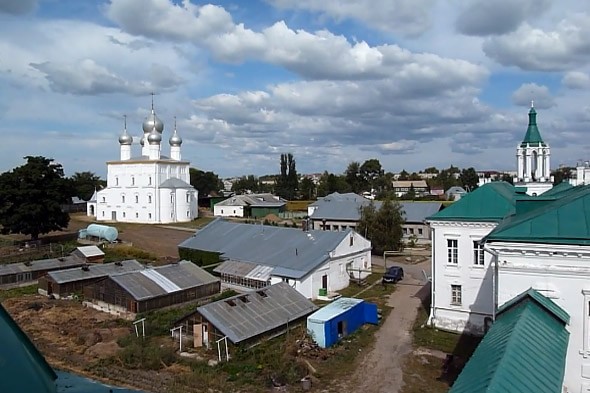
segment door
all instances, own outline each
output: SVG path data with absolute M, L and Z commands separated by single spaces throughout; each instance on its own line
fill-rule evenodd
M 193 332 L 194 346 L 195 348 L 204 346 L 203 345 L 203 329 L 201 324 L 194 324 L 193 327 Z
M 346 331 L 346 321 L 339 321 L 337 325 L 338 337 L 341 338 L 345 336 L 346 336 L 347 332 Z
M 112 211 L 112 221 L 116 221 L 117 220 L 117 216 L 116 211 Z
M 328 287 L 328 275 L 326 274 L 322 276 L 322 288 L 326 289 L 327 291 Z
M 208 331 L 208 327 L 207 323 L 203 323 L 202 326 L 202 343 L 205 347 L 209 348 Z

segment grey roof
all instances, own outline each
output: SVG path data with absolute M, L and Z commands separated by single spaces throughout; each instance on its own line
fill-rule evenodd
M 96 202 L 97 200 L 97 191 L 96 188 L 93 194 L 89 200 L 87 201 L 90 202 Z
M 160 184 L 161 189 L 162 188 L 166 188 L 177 189 L 179 188 L 184 189 L 191 189 L 195 188 L 191 185 L 180 179 L 173 177 L 166 180 Z
M 445 193 L 446 195 L 457 194 L 465 194 L 466 192 L 467 191 L 463 188 L 459 186 L 451 186 Z
M 73 256 L 65 256 L 67 257 L 40 260 L 24 263 L 17 263 L 0 265 L 0 276 L 31 272 L 55 270 L 67 268 L 78 267 L 84 265 L 86 261 Z
M 346 201 L 353 202 L 358 202 L 369 201 L 362 196 L 355 193 L 347 193 L 343 194 L 336 192 L 334 192 L 318 200 L 309 206 L 319 206 L 326 202 L 342 202 Z
M 205 285 L 219 281 L 219 279 L 193 263 L 189 261 L 180 261 L 180 262 L 133 272 L 124 273 L 108 276 L 115 282 L 131 295 L 136 300 L 140 301 L 164 295 Z
M 243 262 L 232 260 L 227 260 L 214 269 L 215 273 L 224 274 L 251 279 L 265 282 L 269 280 L 274 268 L 268 266 L 247 262 Z
M 241 206 L 264 207 L 280 207 L 285 205 L 286 203 L 284 200 L 271 194 L 267 193 L 265 194 L 252 194 L 236 195 L 229 198 L 216 204 L 220 206 Z
M 80 252 L 80 254 L 84 256 L 85 257 L 104 256 L 105 254 L 101 249 L 94 245 L 90 245 L 88 246 L 78 246 L 76 250 Z
M 310 314 L 319 308 L 287 283 L 281 282 L 260 290 L 250 292 L 214 302 L 197 308 L 197 312 L 212 324 L 235 344 L 280 327 Z M 267 295 L 262 297 L 261 293 Z M 246 302 L 241 300 L 245 298 Z M 229 304 L 233 302 L 234 306 Z
M 283 277 L 299 278 L 303 277 L 328 260 L 330 252 L 349 236 L 351 229 L 342 232 L 322 231 L 313 231 L 305 232 L 300 229 L 237 223 L 223 220 L 218 218 L 199 230 L 196 234 L 179 244 L 179 247 L 220 253 L 223 258 L 258 264 L 275 268 L 274 273 L 287 272 Z
M 319 220 L 323 219 L 330 220 L 355 221 L 359 221 L 361 217 L 361 209 L 372 202 L 362 197 L 360 199 L 348 198 L 335 198 L 316 202 L 312 205 L 318 206 L 310 217 L 313 220 Z M 400 201 L 406 222 L 423 222 L 425 218 L 441 210 L 442 202 L 420 202 Z M 381 201 L 374 201 L 375 207 L 379 209 L 382 203 Z
M 49 272 L 48 275 L 54 281 L 59 284 L 84 280 L 104 277 L 115 274 L 120 273 L 140 270 L 144 269 L 144 265 L 135 260 L 124 260 L 126 261 L 101 264 L 87 264 L 87 271 L 79 267 L 77 268 Z

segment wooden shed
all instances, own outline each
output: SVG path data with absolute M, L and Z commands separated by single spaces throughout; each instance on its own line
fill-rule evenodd
M 172 264 L 126 273 L 109 275 L 84 288 L 85 305 L 104 311 L 127 318 L 134 318 L 137 313 L 145 312 L 185 302 L 194 301 L 215 295 L 220 292 L 220 280 L 188 260 Z

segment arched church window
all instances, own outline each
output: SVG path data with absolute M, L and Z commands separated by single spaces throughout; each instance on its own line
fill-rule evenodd
M 148 203 L 150 203 L 151 205 L 152 201 L 152 196 L 150 195 L 148 195 Z
M 117 177 L 115 177 L 115 185 L 118 186 L 119 184 L 119 178 Z
M 135 203 L 139 203 L 139 196 L 137 195 L 135 195 Z
M 125 203 L 125 195 L 122 195 L 121 197 L 122 203 Z
M 148 181 L 148 185 L 152 185 L 152 178 L 153 177 L 149 176 Z
M 132 175 L 131 180 L 131 185 L 134 186 L 135 184 L 135 179 Z

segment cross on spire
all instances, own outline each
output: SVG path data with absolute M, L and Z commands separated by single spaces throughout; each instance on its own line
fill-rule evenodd
M 153 112 L 154 110 L 154 97 L 156 94 L 156 93 L 152 91 L 150 94 L 151 96 L 151 108 Z
M 126 125 L 127 115 L 125 114 L 123 115 L 124 119 L 124 128 L 126 132 Z
M 175 115 L 174 117 L 174 130 L 176 133 L 176 119 L 177 119 Z
M 534 108 L 534 100 L 531 100 L 531 108 Z

